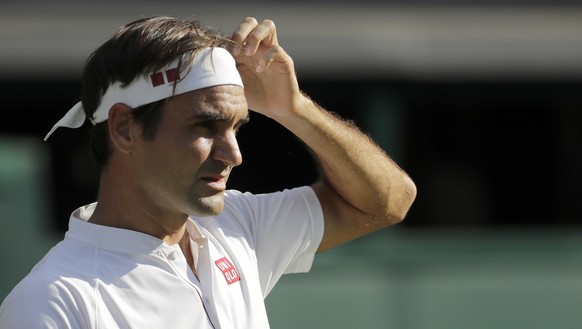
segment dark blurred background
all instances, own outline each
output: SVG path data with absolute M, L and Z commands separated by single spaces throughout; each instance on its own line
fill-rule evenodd
M 34 137 L 40 140 L 50 128 L 79 98 L 81 88 L 79 76 L 85 58 L 121 24 L 144 15 L 156 14 L 193 15 L 228 34 L 245 15 L 274 19 L 278 25 L 281 43 L 294 56 L 302 88 L 324 107 L 356 122 L 379 142 L 386 150 L 417 182 L 419 195 L 404 226 L 469 225 L 577 225 L 582 211 L 577 201 L 582 191 L 582 129 L 582 32 L 582 12 L 573 1 L 506 1 L 493 3 L 489 1 L 363 1 L 356 6 L 346 1 L 324 1 L 271 4 L 265 1 L 253 5 L 174 2 L 134 1 L 93 3 L 73 1 L 43 2 L 5 0 L 1 6 L 0 93 L 6 115 L 0 123 L 1 135 Z M 252 123 L 244 128 L 240 140 L 245 160 L 232 178 L 230 187 L 257 192 L 271 191 L 311 182 L 315 176 L 309 156 L 298 142 L 282 128 L 254 114 Z M 87 150 L 87 126 L 84 131 L 60 130 L 45 144 L 51 155 L 50 168 L 53 210 L 50 215 L 56 230 L 64 230 L 70 213 L 76 206 L 95 200 L 97 177 Z
M 47 155 L 40 170 L 43 184 L 33 189 L 43 191 L 42 226 L 60 236 L 65 232 L 70 213 L 78 206 L 95 201 L 98 177 L 87 149 L 88 126 L 78 130 L 60 128 L 46 143 L 41 140 L 55 122 L 80 98 L 80 74 L 86 57 L 121 25 L 139 17 L 156 14 L 194 17 L 229 34 L 244 16 L 273 19 L 278 26 L 280 43 L 294 57 L 301 88 L 324 107 L 354 121 L 386 150 L 417 183 L 418 198 L 400 229 L 406 232 L 517 232 L 566 232 L 577 236 L 556 235 L 554 241 L 577 240 L 582 212 L 579 200 L 582 195 L 582 9 L 580 1 L 485 1 L 365 0 L 357 2 L 334 0 L 280 2 L 262 1 L 247 3 L 172 1 L 168 2 L 146 1 L 16 1 L 4 0 L 0 5 L 0 94 L 4 116 L 0 123 L 0 138 L 9 142 L 24 138 Z M 251 114 L 251 121 L 239 133 L 244 162 L 232 175 L 229 187 L 259 193 L 307 184 L 317 177 L 312 160 L 299 141 L 281 127 L 258 114 Z M 568 255 L 580 256 L 578 243 L 565 249 Z M 394 327 L 415 328 L 410 321 L 402 320 Z M 3 213 L 0 222 L 16 220 Z M 513 234 L 504 241 L 515 241 Z

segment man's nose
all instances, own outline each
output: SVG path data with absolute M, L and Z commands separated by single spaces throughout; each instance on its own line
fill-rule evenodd
M 236 136 L 233 131 L 220 136 L 215 138 L 213 148 L 213 158 L 216 160 L 221 161 L 233 167 L 240 165 L 242 162 L 242 157 Z

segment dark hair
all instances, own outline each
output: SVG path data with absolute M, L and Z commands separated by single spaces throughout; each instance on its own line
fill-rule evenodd
M 174 60 L 179 59 L 180 71 L 189 66 L 197 52 L 201 49 L 209 47 L 228 47 L 230 40 L 213 28 L 206 26 L 202 26 L 197 20 L 183 20 L 172 17 L 162 16 L 155 16 L 137 20 L 120 27 L 114 35 L 90 55 L 86 64 L 83 74 L 82 104 L 88 119 L 92 117 L 109 85 L 117 81 L 125 85 L 129 84 L 140 75 L 159 70 Z M 165 100 L 162 100 L 135 108 L 132 112 L 133 118 L 144 126 L 144 139 L 153 140 L 157 131 L 158 123 L 162 116 Z M 100 169 L 106 165 L 111 152 L 106 121 L 94 126 L 91 135 L 91 147 L 93 155 Z

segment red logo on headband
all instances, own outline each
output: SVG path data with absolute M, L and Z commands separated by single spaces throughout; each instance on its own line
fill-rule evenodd
M 162 85 L 164 85 L 166 82 L 171 83 L 177 81 L 179 78 L 179 73 L 177 68 L 171 68 L 173 69 L 166 70 L 165 73 L 166 78 L 165 80 L 163 72 L 157 72 L 150 75 L 152 86 L 155 87 Z

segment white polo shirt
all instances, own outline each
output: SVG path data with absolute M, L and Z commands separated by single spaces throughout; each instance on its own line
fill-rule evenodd
M 133 231 L 86 223 L 95 208 L 95 203 L 77 209 L 72 215 L 64 240 L 57 244 L 10 293 L 0 307 L 0 328 L 173 328 L 269 328 L 264 299 L 283 273 L 308 272 L 323 234 L 323 215 L 318 199 L 311 188 L 303 187 L 276 193 L 257 195 L 232 191 L 225 192 L 225 209 L 219 216 L 192 219 L 187 223 L 197 270 L 197 276 L 191 271 L 179 246 L 168 244 L 152 236 Z

